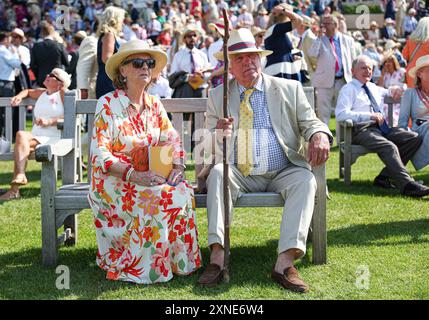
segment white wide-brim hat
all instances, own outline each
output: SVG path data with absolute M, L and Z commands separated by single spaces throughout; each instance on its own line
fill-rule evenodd
M 256 45 L 255 39 L 250 30 L 246 28 L 239 28 L 241 29 L 231 31 L 231 33 L 227 45 L 228 55 L 232 55 L 242 53 L 259 53 L 263 57 L 267 56 L 273 53 L 271 50 L 265 50 L 257 48 Z M 217 59 L 223 61 L 223 53 L 224 52 L 220 51 L 216 53 L 213 55 Z
M 408 73 L 411 78 L 415 78 L 418 70 L 426 66 L 429 66 L 429 55 L 425 55 L 417 59 L 416 64 L 413 68 L 410 69 Z
M 162 71 L 167 63 L 167 55 L 162 51 L 158 49 L 151 48 L 147 42 L 143 40 L 138 39 L 134 39 L 127 42 L 121 45 L 118 51 L 109 58 L 106 63 L 105 69 L 108 76 L 111 80 L 115 79 L 119 71 L 119 67 L 124 60 L 129 56 L 135 54 L 141 54 L 145 53 L 150 55 L 155 61 L 155 66 L 152 70 L 152 76 L 155 77 Z
M 195 32 L 197 35 L 197 37 L 201 37 L 202 33 L 201 31 L 196 25 L 192 24 L 188 24 L 185 28 L 185 29 L 181 35 L 181 42 L 184 42 L 184 37 L 185 39 L 186 35 L 192 32 Z

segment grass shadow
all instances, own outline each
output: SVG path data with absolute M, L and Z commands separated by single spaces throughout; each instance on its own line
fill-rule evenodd
M 374 245 L 379 246 L 401 245 L 425 243 L 429 243 L 429 239 L 424 239 L 424 237 L 429 235 L 429 219 L 418 219 L 420 220 L 408 221 L 399 221 L 383 223 L 369 224 L 361 224 L 348 227 L 331 230 L 328 231 L 328 246 L 341 246 L 345 245 L 352 246 L 370 246 Z M 393 237 L 405 237 L 403 236 L 410 238 L 406 240 L 388 240 Z
M 188 276 L 175 276 L 170 282 L 152 285 L 137 285 L 133 283 L 105 280 L 106 273 L 97 266 L 95 260 L 97 248 L 61 248 L 58 266 L 67 266 L 70 271 L 70 290 L 61 290 L 56 287 L 56 282 L 61 273 L 56 274 L 56 268 L 46 268 L 41 265 L 41 249 L 35 248 L 0 255 L 0 264 L 2 268 L 0 272 L 0 298 L 5 299 L 49 299 L 54 300 L 71 298 L 76 299 L 96 299 L 110 292 L 125 290 L 143 293 L 155 290 L 171 290 L 189 287 L 195 295 L 205 297 L 217 296 L 221 293 L 229 291 L 232 287 L 247 287 L 255 285 L 271 287 L 276 285 L 270 278 L 271 270 L 276 260 L 277 240 L 268 240 L 265 245 L 248 247 L 231 247 L 230 274 L 230 282 L 221 284 L 213 288 L 205 288 L 198 286 L 197 281 L 208 262 L 210 251 L 206 248 L 201 248 L 204 262 L 203 268 Z M 307 256 L 297 263 L 298 268 L 307 267 L 311 264 Z

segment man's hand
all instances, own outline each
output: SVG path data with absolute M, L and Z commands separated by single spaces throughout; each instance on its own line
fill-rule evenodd
M 308 154 L 308 161 L 312 167 L 315 167 L 321 165 L 327 161 L 329 157 L 330 147 L 329 139 L 326 133 L 321 132 L 317 132 L 311 137 L 309 145 Z
M 398 86 L 396 86 L 391 88 L 391 97 L 395 100 L 400 100 L 404 92 L 403 88 Z
M 371 120 L 375 120 L 380 127 L 383 124 L 384 120 L 384 116 L 380 113 L 373 113 L 370 118 Z
M 226 137 L 231 137 L 233 129 L 233 118 L 231 117 L 227 118 L 222 118 L 217 121 L 216 128 L 218 130 L 223 130 L 223 135 Z

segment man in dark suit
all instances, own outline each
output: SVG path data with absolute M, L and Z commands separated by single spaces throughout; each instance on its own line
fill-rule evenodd
M 52 36 L 54 32 L 54 27 L 50 24 L 46 22 L 42 22 L 41 30 L 41 34 L 44 40 L 35 44 L 32 50 L 31 59 L 31 68 L 36 77 L 37 84 L 42 87 L 47 74 L 48 74 L 55 68 L 63 68 L 69 66 L 68 55 L 63 45 L 55 41 Z

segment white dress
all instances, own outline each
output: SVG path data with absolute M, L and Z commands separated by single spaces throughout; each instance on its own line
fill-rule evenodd
M 52 119 L 64 116 L 64 107 L 61 99 L 60 90 L 50 95 L 48 95 L 46 91 L 37 99 L 34 110 L 34 118 Z M 32 130 L 33 138 L 41 144 L 48 144 L 57 142 L 61 137 L 61 131 L 57 129 L 56 125 L 44 127 L 34 124 Z

